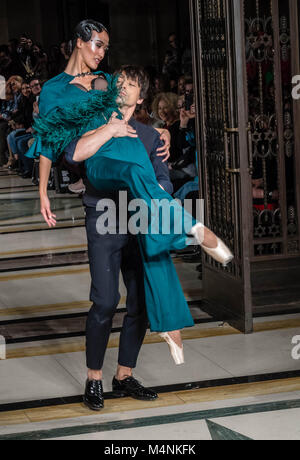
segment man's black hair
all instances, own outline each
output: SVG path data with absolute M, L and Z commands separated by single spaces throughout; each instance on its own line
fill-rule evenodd
M 189 75 L 185 77 L 185 85 L 189 85 L 194 84 L 193 78 Z
M 26 83 L 28 83 L 30 85 L 31 82 L 34 81 L 39 81 L 39 83 L 41 83 L 40 78 L 37 76 L 33 76 L 29 77 L 27 80 L 26 78 Z
M 123 65 L 117 73 L 122 73 L 123 71 L 127 77 L 138 82 L 139 87 L 141 88 L 140 93 L 141 100 L 142 99 L 146 99 L 149 90 L 150 82 L 149 76 L 145 69 L 141 66 L 135 65 Z
M 104 31 L 108 33 L 108 31 L 105 26 L 101 23 L 93 20 L 82 20 L 76 27 L 74 31 L 74 34 L 72 42 L 73 49 L 75 49 L 78 38 L 79 38 L 85 42 L 88 42 L 92 37 L 93 32 L 95 31 L 98 33 L 100 33 Z

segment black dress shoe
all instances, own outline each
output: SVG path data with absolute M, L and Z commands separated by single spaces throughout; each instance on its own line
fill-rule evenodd
M 114 377 L 112 384 L 113 390 L 114 395 L 121 397 L 129 396 L 135 399 L 149 401 L 157 400 L 158 396 L 156 392 L 150 389 L 147 389 L 140 384 L 134 377 L 129 377 L 124 380 L 119 381 Z
M 103 409 L 104 407 L 103 388 L 102 381 L 98 381 L 94 380 L 91 381 L 87 380 L 86 385 L 85 393 L 83 399 L 84 402 L 87 407 L 94 411 L 99 411 Z

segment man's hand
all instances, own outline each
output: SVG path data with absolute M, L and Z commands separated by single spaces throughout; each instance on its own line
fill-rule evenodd
M 164 157 L 162 161 L 162 162 L 166 162 L 170 157 L 171 137 L 170 132 L 167 130 L 158 130 L 161 136 L 160 135 L 160 139 L 164 142 L 164 146 L 156 150 L 158 151 L 157 156 L 159 156 Z
M 42 213 L 44 219 L 49 227 L 55 227 L 57 222 L 56 221 L 56 215 L 51 212 L 50 203 L 50 201 L 47 195 L 45 196 L 41 196 L 40 200 L 41 210 L 41 215 Z
M 112 130 L 113 137 L 117 138 L 122 137 L 126 137 L 137 138 L 138 136 L 136 130 L 133 129 L 128 123 L 129 120 L 125 118 L 122 120 L 118 119 L 117 116 L 118 115 L 115 111 L 108 123 L 108 125 Z
M 190 119 L 189 112 L 182 108 L 180 111 L 180 128 L 185 129 L 189 126 L 188 125 Z

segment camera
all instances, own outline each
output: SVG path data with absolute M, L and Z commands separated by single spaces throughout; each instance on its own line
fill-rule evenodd
M 185 94 L 185 102 L 184 107 L 186 111 L 190 111 L 192 104 L 193 106 L 194 101 L 194 97 L 193 93 L 189 93 L 191 92 Z

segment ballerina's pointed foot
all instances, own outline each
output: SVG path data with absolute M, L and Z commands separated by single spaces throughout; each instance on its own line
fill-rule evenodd
M 172 356 L 176 365 L 180 365 L 184 364 L 184 355 L 183 348 L 176 344 L 176 343 L 172 338 L 169 333 L 162 333 L 158 335 L 165 340 L 168 343 L 170 350 Z
M 198 223 L 192 228 L 191 233 L 196 239 L 203 250 L 210 256 L 225 267 L 234 259 L 234 256 L 228 247 L 212 232 L 208 229 L 202 224 Z M 210 247 L 211 245 L 216 247 Z

